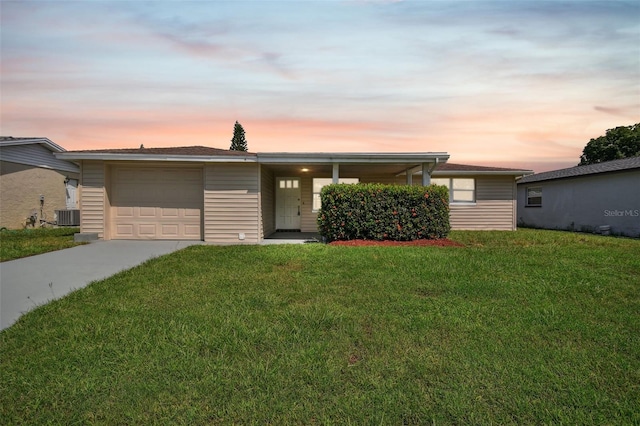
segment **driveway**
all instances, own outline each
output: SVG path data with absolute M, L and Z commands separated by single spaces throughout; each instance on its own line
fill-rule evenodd
M 6 262 L 0 263 L 0 330 L 9 327 L 23 314 L 37 306 L 61 297 L 94 281 L 104 279 L 121 271 L 138 265 L 149 259 L 171 253 L 191 245 L 204 244 L 199 241 L 98 241 L 90 244 Z

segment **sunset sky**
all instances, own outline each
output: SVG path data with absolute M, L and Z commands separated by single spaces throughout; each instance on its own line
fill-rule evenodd
M 412 152 L 445 151 L 451 154 L 449 162 L 533 169 L 537 172 L 576 165 L 585 143 L 611 128 L 640 122 L 640 1 L 387 1 L 377 0 L 259 1 L 1 1 L 1 135 L 6 136 L 44 136 L 69 150 L 86 149 L 201 145 L 228 149 L 236 119 L 243 125 L 251 152 Z

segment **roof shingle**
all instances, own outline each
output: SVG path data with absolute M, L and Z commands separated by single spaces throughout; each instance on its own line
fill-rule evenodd
M 448 162 L 439 164 L 435 169 L 435 171 L 454 171 L 461 172 L 459 171 L 470 172 L 518 172 L 524 170 L 518 169 L 506 168 L 481 166 L 469 165 L 457 164 Z
M 148 148 L 143 147 L 139 148 L 108 149 L 88 150 L 66 151 L 71 154 L 76 153 L 114 154 L 130 154 L 153 155 L 173 155 L 178 156 L 182 155 L 187 156 L 219 156 L 223 155 L 234 156 L 254 156 L 257 154 L 241 151 L 236 151 L 200 146 L 187 146 L 183 147 Z
M 524 177 L 518 181 L 518 184 L 535 182 L 567 178 L 604 173 L 635 169 L 640 169 L 640 157 L 633 157 L 625 159 L 615 160 L 594 164 L 574 167 L 535 174 Z

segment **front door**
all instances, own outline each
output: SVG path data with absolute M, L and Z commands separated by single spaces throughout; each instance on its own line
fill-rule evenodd
M 281 230 L 300 230 L 301 226 L 300 204 L 301 195 L 299 178 L 276 178 L 276 229 Z

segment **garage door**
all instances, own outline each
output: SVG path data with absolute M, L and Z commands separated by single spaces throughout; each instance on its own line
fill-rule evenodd
M 159 168 L 117 167 L 112 170 L 111 181 L 111 238 L 116 239 L 170 239 L 201 240 L 201 224 L 203 196 L 202 170 L 194 168 Z

